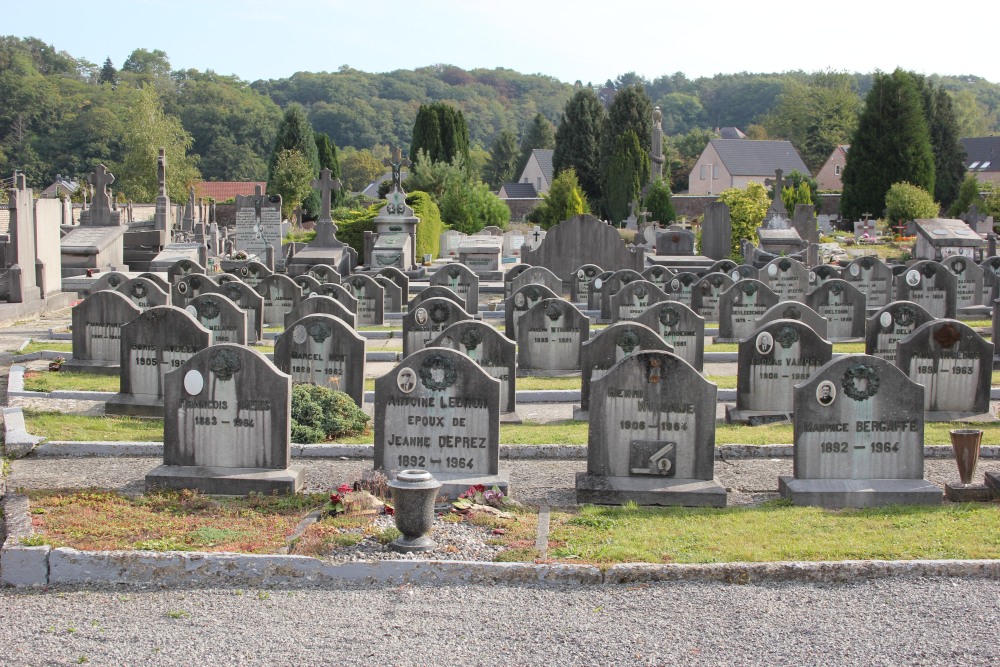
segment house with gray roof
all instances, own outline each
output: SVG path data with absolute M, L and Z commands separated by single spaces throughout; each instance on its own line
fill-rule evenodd
M 989 182 L 1000 185 L 1000 137 L 990 136 L 984 137 L 961 138 L 960 142 L 967 154 L 964 163 L 968 173 L 973 175 L 981 182 Z
M 782 169 L 787 176 L 793 169 L 805 174 L 811 173 L 796 150 L 789 141 L 734 139 L 711 139 L 689 174 L 688 194 L 713 195 L 732 187 L 744 187 L 751 182 L 764 183 L 765 179 L 774 179 L 776 169 Z
M 552 159 L 554 150 L 550 149 L 533 149 L 525 167 L 517 182 L 524 183 L 531 183 L 538 194 L 547 193 L 553 179 L 553 164 Z

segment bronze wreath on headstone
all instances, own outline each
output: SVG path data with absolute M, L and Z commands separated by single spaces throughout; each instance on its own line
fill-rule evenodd
M 875 396 L 878 391 L 880 382 L 879 377 L 874 368 L 866 364 L 858 363 L 849 367 L 843 376 L 841 384 L 845 395 L 856 401 L 861 401 Z
M 423 385 L 431 391 L 438 391 L 443 390 L 453 385 L 457 378 L 457 371 L 452 360 L 438 353 L 434 353 L 426 358 L 419 369 L 418 374 Z

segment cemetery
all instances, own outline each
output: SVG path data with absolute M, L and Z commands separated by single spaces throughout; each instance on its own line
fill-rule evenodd
M 999 268 L 995 237 L 954 218 L 914 219 L 910 257 L 822 239 L 814 209 L 799 203 L 790 215 L 781 200 L 782 171 L 776 170 L 772 204 L 749 236 L 738 240 L 729 205 L 712 201 L 699 222 L 648 220 L 634 201 L 621 225 L 584 212 L 533 230 L 486 225 L 469 232 L 432 226 L 433 209 L 406 193 L 400 170 L 411 164 L 397 146 L 385 163 L 392 175 L 363 228 L 336 206 L 343 183 L 326 167 L 309 182 L 320 206 L 311 232 L 303 228 L 301 201 L 292 217 L 281 196 L 262 189 L 236 197 L 228 223 L 191 191 L 184 205 L 170 205 L 162 152 L 153 220 L 134 225 L 113 194 L 116 177 L 103 163 L 89 177 L 94 194 L 74 224 L 62 225 L 63 210 L 33 205 L 32 191 L 19 176 L 0 211 L 5 212 L 3 321 L 13 323 L 31 302 L 46 314 L 3 331 L 6 388 L 4 464 L 0 484 L 6 518 L 0 580 L 15 587 L 87 582 L 74 558 L 100 562 L 110 553 L 166 552 L 158 577 L 186 551 L 308 558 L 263 566 L 275 578 L 283 567 L 314 567 L 333 580 L 351 563 L 432 562 L 599 566 L 645 563 L 896 558 L 1000 558 L 994 536 L 1000 527 L 1000 377 L 994 372 Z M 70 529 L 82 505 L 101 513 L 116 504 L 150 526 L 149 534 L 82 535 Z M 889 531 L 884 543 L 866 546 L 850 537 L 854 523 L 919 513 L 926 523 Z M 959 520 L 968 535 L 959 543 L 921 544 L 921 530 Z M 173 535 L 163 513 L 195 516 L 200 510 L 207 524 Z M 671 536 L 696 517 L 705 524 L 686 551 Z M 733 520 L 750 526 L 744 537 L 717 540 L 712 531 Z M 137 235 L 156 231 L 160 244 L 141 253 Z M 75 472 L 54 481 L 48 470 L 62 462 Z M 120 583 L 139 570 L 127 565 L 109 579 Z M 875 234 L 873 221 L 863 219 L 858 237 Z M 218 581 L 237 581 L 243 575 L 215 573 Z M 819 545 L 809 530 L 835 537 Z

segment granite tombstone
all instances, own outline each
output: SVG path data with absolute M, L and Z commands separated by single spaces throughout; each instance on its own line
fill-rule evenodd
M 339 390 L 350 396 L 360 408 L 364 400 L 365 356 L 365 339 L 340 318 L 323 313 L 315 313 L 294 321 L 275 341 L 274 362 L 277 368 L 291 376 L 293 382 L 302 382 Z

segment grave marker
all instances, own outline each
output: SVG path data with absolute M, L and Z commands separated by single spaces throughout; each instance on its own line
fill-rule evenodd
M 879 259 L 874 257 L 861 257 L 851 262 L 841 272 L 841 278 L 855 285 L 860 291 L 866 295 L 866 302 L 868 309 L 880 308 L 895 300 L 894 279 L 892 270 L 883 262 Z
M 833 342 L 864 338 L 866 315 L 866 297 L 854 284 L 840 279 L 830 279 L 822 283 L 806 296 L 806 304 L 827 320 L 827 339 Z
M 914 302 L 921 306 L 936 318 L 955 318 L 957 310 L 957 277 L 943 265 L 929 260 L 922 260 L 912 264 L 900 275 L 896 279 L 896 300 Z
M 431 342 L 430 347 L 444 347 L 457 350 L 479 364 L 490 376 L 500 381 L 500 412 L 505 413 L 514 413 L 516 409 L 516 346 L 515 342 L 499 333 L 494 327 L 480 321 L 466 320 L 454 323 L 447 328 Z
M 119 374 L 121 355 L 121 327 L 141 314 L 142 310 L 122 294 L 108 290 L 101 290 L 87 297 L 72 309 L 72 343 L 73 357 L 63 363 L 62 368 L 68 370 L 114 375 Z
M 440 267 L 428 280 L 430 286 L 443 286 L 453 291 L 463 300 L 466 311 L 471 314 L 476 315 L 479 311 L 479 277 L 467 267 L 460 264 L 451 264 Z
M 610 325 L 581 345 L 581 403 L 578 411 L 574 411 L 574 419 L 587 419 L 586 414 L 589 410 L 592 383 L 604 375 L 617 363 L 635 352 L 656 350 L 673 352 L 673 348 L 665 342 L 658 332 L 645 325 L 632 322 L 621 322 Z
M 305 316 L 295 321 L 276 339 L 274 351 L 274 362 L 277 368 L 291 376 L 293 382 L 303 382 L 339 390 L 349 395 L 360 408 L 364 402 L 365 352 L 365 339 L 340 318 L 322 312 Z
M 881 358 L 891 363 L 896 362 L 897 343 L 922 325 L 935 319 L 927 311 L 920 306 L 911 302 L 897 301 L 883 307 L 866 321 L 866 354 Z
M 635 320 L 635 323 L 645 325 L 657 332 L 679 357 L 699 371 L 703 370 L 705 320 L 686 305 L 676 301 L 665 301 L 651 306 Z
M 719 334 L 715 339 L 715 343 L 732 343 L 748 336 L 757 328 L 756 321 L 778 302 L 778 296 L 764 283 L 755 279 L 742 279 L 735 283 L 719 296 Z
M 546 298 L 539 301 L 520 317 L 517 324 L 518 358 L 518 374 L 530 373 L 537 375 L 574 373 L 580 371 L 580 352 L 583 341 L 589 340 L 590 319 L 567 301 L 557 298 Z
M 403 333 L 403 359 L 425 348 L 447 328 L 456 322 L 473 319 L 459 304 L 450 299 L 441 297 L 431 297 L 420 302 L 417 306 L 413 307 L 404 315 L 402 323 Z

